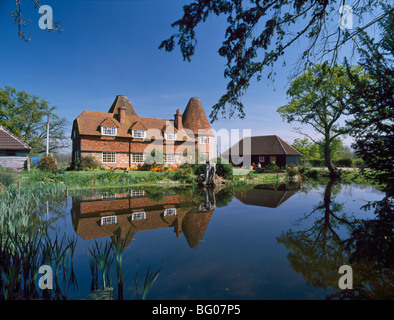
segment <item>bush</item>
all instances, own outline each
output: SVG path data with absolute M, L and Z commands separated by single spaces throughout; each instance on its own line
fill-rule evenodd
M 56 159 L 54 157 L 50 156 L 45 156 L 47 157 L 41 157 L 43 158 L 39 159 L 39 169 L 42 171 L 47 172 L 51 172 L 55 169 L 57 169 Z
M 325 160 L 319 159 L 310 159 L 312 160 L 308 160 L 311 166 L 314 167 L 325 167 Z
M 352 167 L 353 165 L 353 160 L 350 158 L 342 158 L 344 159 L 340 159 L 336 161 L 335 160 L 335 165 L 339 167 Z
M 94 169 L 99 169 L 101 165 L 100 164 L 96 159 L 94 156 L 86 156 L 88 157 L 84 157 L 79 161 L 78 168 L 76 169 L 81 170 Z
M 10 170 L 5 168 L 0 167 L 0 185 L 9 186 L 15 183 L 16 182 L 16 178 L 14 173 Z
M 231 164 L 226 164 L 218 163 L 216 166 L 216 174 L 221 177 L 225 179 L 231 180 L 233 177 L 233 168 Z
M 290 166 L 291 167 L 288 167 L 286 171 L 287 171 L 287 175 L 290 177 L 293 177 L 297 175 L 298 173 L 298 169 L 294 167 Z
M 307 177 L 314 178 L 314 179 L 318 177 L 319 176 L 319 172 L 317 170 L 313 169 L 310 169 L 306 171 L 305 174 Z
M 363 167 L 364 163 L 365 162 L 361 159 L 355 159 L 354 162 L 353 162 L 356 167 L 359 168 Z
M 57 174 L 64 174 L 65 173 L 65 169 L 63 168 L 60 168 L 52 170 L 52 173 Z

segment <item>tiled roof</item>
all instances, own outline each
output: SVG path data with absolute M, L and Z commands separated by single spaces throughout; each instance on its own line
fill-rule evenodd
M 144 117 L 137 116 L 135 111 L 127 97 L 123 96 L 117 96 L 108 113 L 92 111 L 83 111 L 75 120 L 75 126 L 78 130 L 80 135 L 86 135 L 101 136 L 101 131 L 100 126 L 118 126 L 117 136 L 122 137 L 131 138 L 132 134 L 131 129 L 141 130 L 156 129 L 160 132 L 178 132 L 177 140 L 184 140 L 185 132 L 187 136 L 187 130 L 180 132 L 174 127 L 174 120 L 154 118 Z M 182 117 L 183 128 L 193 132 L 196 136 L 199 129 L 205 130 L 208 135 L 213 135 L 212 131 L 200 101 L 198 98 L 191 98 Z M 126 115 L 124 124 L 118 121 L 118 110 L 121 106 L 126 108 Z
M 184 112 L 182 116 L 182 122 L 184 127 L 192 130 L 195 135 L 197 135 L 199 130 L 205 130 L 209 135 L 213 135 L 210 125 L 203 108 L 201 102 L 199 98 L 194 97 L 190 99 Z
M 31 148 L 30 146 L 17 137 L 7 130 L 2 126 L 0 126 L 0 149 L 13 150 L 30 150 Z
M 118 115 L 118 110 L 120 107 L 124 107 L 126 110 L 126 116 L 137 116 L 137 114 L 132 105 L 127 97 L 128 96 L 119 95 L 117 96 L 116 96 L 115 100 L 110 109 L 108 112 L 114 114 Z
M 239 141 L 228 150 L 222 153 L 223 157 L 229 155 L 231 148 L 236 148 L 238 145 L 239 154 L 242 155 L 246 154 L 243 150 L 245 142 L 250 142 L 251 146 L 251 155 L 301 155 L 301 153 L 291 146 L 281 138 L 275 135 L 268 135 L 266 136 L 257 136 L 244 138 Z

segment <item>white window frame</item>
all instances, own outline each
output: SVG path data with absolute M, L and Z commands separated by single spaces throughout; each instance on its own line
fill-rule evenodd
M 170 154 L 165 154 L 164 157 L 165 164 L 175 164 L 175 154 L 169 153 Z M 168 156 L 171 156 L 172 159 L 169 162 Z
M 115 215 L 111 215 L 113 216 L 107 216 L 101 217 L 101 223 L 102 227 L 104 225 L 110 225 L 117 224 L 117 216 Z
M 168 208 L 164 210 L 164 215 L 165 217 L 176 216 L 177 214 L 176 208 L 175 207 L 173 208 Z
M 131 162 L 134 163 L 144 163 L 145 159 L 145 154 L 143 153 L 133 152 L 131 155 Z M 138 161 L 135 159 L 135 155 L 139 157 L 142 155 L 142 162 L 140 158 Z
M 116 194 L 112 194 L 114 195 L 102 195 L 102 200 L 112 200 L 116 199 Z
M 132 221 L 138 221 L 145 220 L 146 218 L 146 212 L 144 211 L 139 211 L 137 212 L 133 212 L 132 215 Z
M 105 126 L 101 127 L 101 131 L 102 135 L 109 136 L 116 136 L 117 134 L 117 127 L 103 127 Z
M 210 142 L 210 138 L 205 136 L 201 136 L 200 139 L 200 144 L 209 144 Z
M 145 191 L 143 190 L 131 190 L 131 197 L 133 198 L 144 197 L 145 195 Z
M 106 151 L 108 152 L 102 152 L 102 163 L 116 163 L 116 152 Z M 113 156 L 113 161 L 104 161 L 104 154 L 108 154 L 106 156 L 108 157 L 110 153 L 112 158 L 112 154 Z M 108 160 L 107 158 L 106 160 Z
M 133 138 L 138 138 L 145 139 L 146 135 L 146 130 L 134 130 L 133 128 L 132 133 Z
M 265 158 L 265 156 L 259 156 L 259 162 L 264 162 Z
M 176 133 L 168 132 L 170 133 L 165 133 L 165 139 L 171 141 L 176 141 L 177 135 Z

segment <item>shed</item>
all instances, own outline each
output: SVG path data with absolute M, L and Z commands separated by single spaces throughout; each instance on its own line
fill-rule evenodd
M 31 147 L 2 126 L 0 126 L 0 166 L 5 167 L 21 169 L 30 169 L 29 160 L 29 154 Z
M 238 155 L 241 157 L 250 157 L 250 164 L 254 163 L 257 165 L 259 162 L 263 167 L 273 162 L 280 167 L 292 165 L 299 165 L 301 160 L 301 153 L 299 152 L 285 141 L 276 135 L 268 135 L 266 136 L 256 136 L 243 138 L 229 149 L 221 154 L 221 155 L 234 165 L 241 165 L 244 163 L 236 163 L 231 159 L 232 155 Z

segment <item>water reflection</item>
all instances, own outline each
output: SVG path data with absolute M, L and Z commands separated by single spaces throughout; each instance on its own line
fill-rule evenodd
M 299 231 L 290 230 L 283 232 L 277 239 L 278 243 L 285 245 L 289 252 L 287 257 L 291 267 L 305 278 L 307 284 L 317 288 L 331 289 L 332 293 L 327 295 L 327 299 L 337 298 L 344 299 L 392 299 L 394 295 L 394 273 L 391 268 L 393 257 L 392 237 L 393 233 L 393 203 L 387 204 L 387 196 L 381 201 L 376 202 L 378 210 L 374 213 L 378 215 L 378 219 L 361 219 L 356 216 L 350 215 L 344 210 L 345 203 L 341 203 L 336 199 L 341 190 L 341 184 L 332 179 L 326 185 L 321 201 L 314 206 L 311 211 L 305 214 L 303 218 L 299 219 L 296 224 L 309 227 Z M 350 290 L 342 290 L 338 288 L 338 281 L 340 277 L 338 270 L 341 265 L 349 265 L 353 268 L 354 280 L 354 288 Z M 307 220 L 313 220 L 311 225 Z
M 234 194 L 235 197 L 244 204 L 249 205 L 259 206 L 273 208 L 277 208 L 299 191 L 300 187 L 298 184 L 294 185 L 283 185 L 277 186 L 272 186 L 260 185 L 256 186 L 252 189 L 244 191 L 236 191 Z
M 137 232 L 165 228 L 172 228 L 175 236 L 179 238 L 182 232 L 190 247 L 195 249 L 199 246 L 212 215 L 215 205 L 215 197 L 212 189 L 192 196 L 189 192 L 164 192 L 160 190 L 148 189 L 150 190 L 132 190 L 125 192 L 106 193 L 73 198 L 71 211 L 72 221 L 75 232 L 85 240 L 98 238 L 119 236 L 119 240 L 126 242 L 126 248 Z

